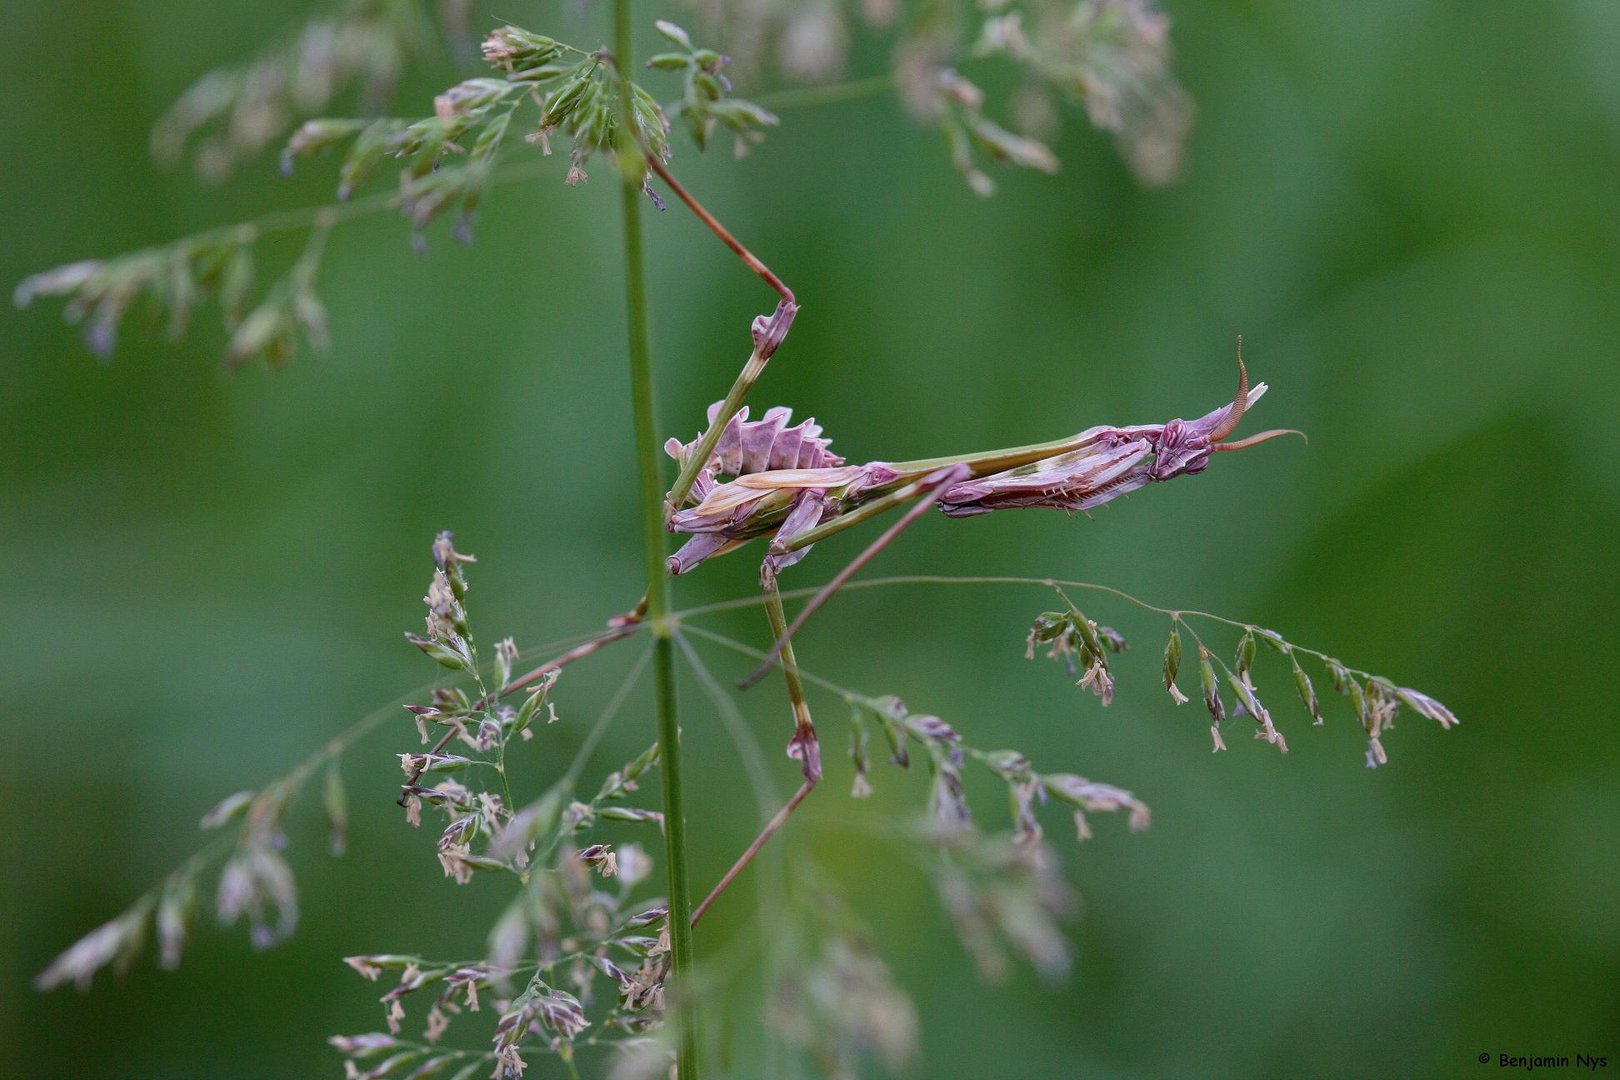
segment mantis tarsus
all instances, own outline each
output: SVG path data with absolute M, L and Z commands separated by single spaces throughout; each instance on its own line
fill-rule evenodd
M 798 673 L 791 640 L 807 619 L 843 584 L 932 506 L 955 518 L 1006 508 L 1044 506 L 1082 512 L 1152 483 L 1203 471 L 1214 452 L 1242 449 L 1294 431 L 1272 430 L 1227 443 L 1247 411 L 1266 391 L 1264 382 L 1250 388 L 1238 341 L 1239 384 L 1233 401 L 1197 419 L 1124 427 L 1099 426 L 1053 442 L 931 459 L 850 466 L 830 450 L 813 419 L 788 427 L 789 411 L 776 407 L 752 423 L 742 402 L 786 336 L 799 307 L 792 290 L 709 213 L 669 172 L 657 155 L 646 155 L 647 167 L 781 298 L 774 313 L 753 320 L 753 349 L 724 399 L 710 408 L 708 426 L 690 445 L 671 439 L 665 447 L 681 468 L 664 504 L 668 529 L 692 537 L 668 562 L 676 575 L 757 539 L 769 538 L 759 577 L 774 642 L 764 661 L 740 685 L 749 687 L 780 663 L 795 719 L 787 754 L 800 762 L 804 782 L 694 913 L 695 923 L 814 787 L 822 774 L 816 733 Z M 815 542 L 910 503 L 901 517 L 814 595 L 789 624 L 777 585 L 778 572 L 803 558 Z

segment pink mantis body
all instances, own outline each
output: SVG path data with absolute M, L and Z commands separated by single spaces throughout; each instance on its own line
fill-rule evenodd
M 832 451 L 813 418 L 789 428 L 790 409 L 774 407 L 759 421 L 749 422 L 746 406 L 730 417 L 681 504 L 668 512 L 668 528 L 694 537 L 669 559 L 670 571 L 678 575 L 760 536 L 773 537 L 765 568 L 769 574 L 799 560 L 835 523 L 852 524 L 852 514 L 920 483 L 948 517 L 967 517 L 1007 508 L 1041 506 L 1086 511 L 1151 483 L 1203 472 L 1215 451 L 1241 449 L 1285 433 L 1272 430 L 1235 443 L 1222 443 L 1267 388 L 1264 382 L 1249 389 L 1240 357 L 1240 388 L 1233 402 L 1192 421 L 1174 419 L 1164 424 L 1124 427 L 1096 426 L 1064 440 L 1004 450 L 898 463 L 875 462 L 853 467 Z M 687 445 L 670 439 L 665 450 L 685 467 L 701 448 L 702 436 Z M 722 405 L 717 402 L 708 412 L 712 426 Z
M 1003 450 L 905 462 L 873 462 L 855 467 L 833 452 L 813 418 L 789 427 L 790 410 L 771 408 L 760 421 L 749 421 L 746 407 L 729 417 L 717 437 L 711 434 L 725 403 L 710 407 L 711 431 L 686 444 L 670 439 L 665 450 L 694 478 L 690 488 L 667 512 L 668 529 L 692 537 L 667 561 L 671 573 L 680 574 L 758 538 L 770 538 L 761 567 L 761 585 L 767 594 L 777 639 L 765 661 L 742 685 L 755 683 L 781 655 L 786 660 L 792 636 L 815 609 L 907 525 L 934 504 L 949 517 L 967 517 L 1009 508 L 1046 507 L 1083 512 L 1152 483 L 1203 472 L 1214 452 L 1246 448 L 1288 432 L 1271 430 L 1237 442 L 1223 442 L 1266 389 L 1264 382 L 1251 388 L 1239 355 L 1239 388 L 1232 402 L 1195 419 L 1126 427 L 1096 426 L 1063 440 Z M 917 504 L 808 603 L 791 626 L 782 627 L 776 581 L 778 572 L 802 559 L 818 540 L 907 502 Z M 807 784 L 819 779 L 820 767 L 808 711 L 793 692 L 798 724 L 788 752 L 801 761 Z
M 751 686 L 780 661 L 796 721 L 787 754 L 801 763 L 803 783 L 693 913 L 693 923 L 702 916 L 815 786 L 821 775 L 818 742 L 793 653 L 792 637 L 810 615 L 902 531 L 934 505 L 951 518 L 1022 507 L 1050 507 L 1083 512 L 1152 483 L 1203 472 L 1214 452 L 1242 449 L 1291 432 L 1268 431 L 1234 442 L 1225 441 L 1267 389 L 1263 383 L 1250 388 L 1239 341 L 1239 386 L 1233 401 L 1195 419 L 1126 427 L 1097 426 L 1054 442 L 925 460 L 851 465 L 833 451 L 813 418 L 789 427 L 790 410 L 778 406 L 751 422 L 742 401 L 786 337 L 799 308 L 793 292 L 679 184 L 659 158 L 649 154 L 646 166 L 780 298 L 774 313 L 753 321 L 751 354 L 724 399 L 709 409 L 707 429 L 688 444 L 671 438 L 664 448 L 679 464 L 679 474 L 664 503 L 667 529 L 690 538 L 668 560 L 669 573 L 681 574 L 757 539 L 769 539 L 759 575 L 774 641 L 762 664 L 740 684 Z M 807 602 L 790 626 L 776 584 L 779 571 L 801 560 L 817 541 L 908 503 L 905 513 Z M 640 606 L 620 622 L 628 625 L 643 616 Z

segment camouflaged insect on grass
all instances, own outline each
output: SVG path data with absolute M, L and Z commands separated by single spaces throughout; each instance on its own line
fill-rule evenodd
M 647 597 L 599 632 L 523 673 L 515 642 L 477 637 L 468 613 L 468 556 L 443 532 L 433 543 L 424 632 L 406 635 L 449 678 L 406 707 L 360 723 L 273 783 L 228 797 L 203 819 L 227 835 L 65 952 L 38 977 L 40 987 L 88 983 L 101 968 L 123 969 L 153 939 L 163 967 L 180 963 L 217 865 L 214 907 L 222 923 L 246 922 L 258 947 L 283 939 L 296 925 L 299 895 L 285 851 L 287 806 L 319 773 L 329 849 L 346 848 L 350 810 L 339 761 L 351 742 L 388 720 L 422 745 L 399 754 L 405 822 L 436 816 L 430 848 L 446 879 L 506 885 L 510 898 L 484 934 L 483 954 L 449 961 L 403 952 L 346 957 L 360 977 L 386 982 L 382 1031 L 332 1038 L 350 1078 L 517 1077 L 541 1054 L 573 1071 L 585 1045 L 624 1049 L 627 1067 L 694 1080 L 690 1024 L 665 1022 L 706 989 L 677 959 L 695 923 L 821 778 L 819 748 L 791 639 L 808 615 L 929 507 L 955 518 L 1029 507 L 1087 512 L 1155 483 L 1203 472 L 1216 452 L 1246 449 L 1284 432 L 1229 439 L 1266 386 L 1250 387 L 1240 352 L 1237 395 L 1198 419 L 1086 430 L 1053 442 L 909 462 L 845 463 L 810 419 L 794 426 L 785 407 L 751 421 L 742 400 L 788 335 L 798 298 L 669 173 L 671 119 L 701 148 L 728 130 L 741 152 L 779 122 L 776 113 L 734 94 L 730 79 L 774 39 L 795 73 L 828 75 L 842 65 L 848 20 L 840 6 L 705 0 L 704 8 L 732 23 L 727 52 L 698 45 L 674 23 L 656 24 L 670 46 L 647 66 L 679 78 L 678 99 L 666 107 L 628 77 L 629 56 L 579 48 L 511 25 L 495 28 L 480 49 L 493 74 L 464 79 L 433 97 L 430 115 L 310 117 L 354 84 L 383 88 L 414 44 L 416 0 L 346 0 L 296 41 L 242 72 L 203 79 L 160 126 L 154 143 L 174 155 L 206 127 L 198 165 L 216 173 L 291 129 L 282 163 L 334 154 L 339 205 L 267 217 L 111 259 L 75 262 L 23 281 L 15 298 L 60 297 L 96 352 L 109 353 L 124 319 L 144 301 L 181 337 L 204 302 L 217 302 L 226 321 L 228 363 L 286 363 L 303 341 L 323 346 L 329 332 L 316 281 L 328 232 L 348 218 L 383 209 L 402 211 L 417 242 L 444 217 L 463 242 L 519 135 L 545 152 L 568 140 L 567 184 L 580 184 L 598 154 L 628 181 L 624 211 L 632 241 L 640 190 L 661 207 L 659 181 L 776 293 L 776 310 L 751 321 L 749 360 L 696 439 L 666 444 L 680 471 L 666 497 L 647 503 L 648 523 L 689 537 L 666 565 L 679 574 L 757 539 L 773 645 L 746 684 L 782 666 L 796 723 L 789 749 L 805 780 L 688 920 L 685 884 L 648 896 L 653 862 L 636 836 L 664 835 L 671 884 L 687 844 L 683 817 L 646 804 L 642 778 L 659 767 L 667 793 L 678 789 L 677 753 L 664 760 L 659 742 L 595 785 L 581 773 L 640 669 L 634 668 L 562 776 L 540 791 L 524 790 L 510 754 L 555 724 L 559 669 L 656 624 L 661 685 L 673 687 L 671 636 L 688 645 L 655 572 Z M 1193 111 L 1169 70 L 1168 21 L 1149 0 L 1011 0 L 900 20 L 893 0 L 863 0 L 864 19 L 897 29 L 893 75 L 821 92 L 831 97 L 896 86 L 915 115 L 942 131 L 953 163 L 975 192 L 991 193 L 987 161 L 1055 172 L 1059 157 L 1047 144 L 1053 96 L 1076 98 L 1146 183 L 1173 178 Z M 979 750 L 951 723 L 891 698 L 841 692 L 851 708 L 852 795 L 871 795 L 875 733 L 897 766 L 923 761 L 930 777 L 921 822 L 898 838 L 906 853 L 926 865 L 966 951 L 987 978 L 1005 974 L 1015 953 L 1052 979 L 1072 964 L 1060 923 L 1073 906 L 1042 816 L 1060 810 L 1087 841 L 1095 813 L 1117 814 L 1135 832 L 1152 817 L 1134 791 L 1075 772 L 1043 773 L 1018 749 Z M 845 1076 L 872 1057 L 897 1070 L 916 1046 L 916 1013 L 871 944 L 822 889 L 767 909 L 760 945 L 778 958 L 770 1019 L 784 1041 Z M 1305 712 L 1324 720 L 1305 663 L 1321 661 L 1368 737 L 1367 764 L 1387 762 L 1383 741 L 1402 706 L 1449 729 L 1457 718 L 1434 698 L 1322 656 L 1252 624 L 1155 607 L 1172 622 L 1162 661 L 1163 687 L 1178 705 L 1184 630 L 1192 638 L 1216 751 L 1228 716 L 1253 719 L 1257 737 L 1287 749 L 1258 689 L 1273 651 L 1285 658 Z M 1113 702 L 1126 637 L 1082 612 L 1059 588 L 1063 608 L 1038 615 L 1025 642 L 1029 656 L 1041 645 L 1106 706 Z M 909 503 L 901 519 L 787 621 L 775 578 L 823 538 Z M 256 291 L 258 240 L 272 232 L 308 232 L 304 253 L 288 274 Z M 1010 105 L 957 70 L 967 56 L 1010 60 L 1024 83 Z M 986 831 L 970 805 L 974 769 L 991 774 L 1005 790 L 1008 827 Z M 441 1046 L 445 1033 L 488 1006 L 481 1051 Z M 660 695 L 660 732 L 673 748 L 679 730 L 673 694 Z M 397 190 L 356 199 L 393 161 Z M 1239 635 L 1231 665 L 1199 633 Z M 441 5 L 453 33 L 466 33 L 466 0 Z M 655 455 L 642 454 L 643 490 L 660 491 Z M 632 326 L 645 322 L 639 299 L 629 303 Z M 657 447 L 647 418 L 638 446 Z

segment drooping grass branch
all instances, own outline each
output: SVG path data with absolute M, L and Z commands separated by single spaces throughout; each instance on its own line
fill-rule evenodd
M 1259 643 L 1286 661 L 1296 694 L 1315 726 L 1325 723 L 1322 708 L 1311 678 L 1298 659 L 1302 656 L 1318 661 L 1335 691 L 1346 697 L 1368 737 L 1366 765 L 1373 769 L 1388 762 L 1382 739 L 1402 706 L 1448 730 L 1460 721 L 1445 705 L 1415 688 L 1400 686 L 1389 678 L 1349 666 L 1325 652 L 1293 642 L 1273 629 L 1195 609 L 1161 607 L 1111 585 L 1065 579 L 1004 576 L 905 575 L 850 581 L 843 585 L 844 591 L 903 586 L 998 586 L 1035 587 L 1056 592 L 1067 610 L 1039 615 L 1028 637 L 1029 655 L 1037 645 L 1049 645 L 1052 657 L 1063 659 L 1073 672 L 1086 667 L 1081 683 L 1108 702 L 1112 699 L 1112 680 L 1106 656 L 1126 648 L 1123 637 L 1083 616 L 1064 590 L 1089 591 L 1109 596 L 1170 620 L 1163 665 L 1164 687 L 1176 705 L 1191 700 L 1176 685 L 1182 657 L 1181 630 L 1185 630 L 1196 644 L 1200 686 L 1211 721 L 1211 736 L 1215 751 L 1226 750 L 1221 728 L 1229 718 L 1250 717 L 1258 724 L 1255 735 L 1287 753 L 1287 744 L 1258 695 L 1252 672 Z M 1199 634 L 1194 619 L 1241 632 L 1230 664 Z M 749 597 L 702 606 L 680 613 L 681 624 L 696 633 L 708 633 L 687 620 L 710 613 L 770 604 L 770 599 Z M 783 599 L 818 598 L 827 591 L 823 587 L 782 592 Z M 751 654 L 769 663 L 775 654 L 751 649 Z
M 577 1049 L 614 1045 L 655 1026 L 672 966 L 673 912 L 669 906 L 626 906 L 649 868 L 637 844 L 578 846 L 573 838 L 600 821 L 665 823 L 665 814 L 629 804 L 639 777 L 661 764 L 659 743 L 611 775 L 589 800 L 574 794 L 585 765 L 661 642 L 678 644 L 743 746 L 753 742 L 718 683 L 682 635 L 689 633 L 756 660 L 767 654 L 698 625 L 705 615 L 754 604 L 777 610 L 773 594 L 667 613 L 663 618 L 546 646 L 541 655 L 563 651 L 523 676 L 513 676 L 518 650 L 501 641 L 493 664 L 479 665 L 463 600 L 469 590 L 460 565 L 473 561 L 441 537 L 434 547 L 435 575 L 427 597 L 429 637 L 412 637 L 421 650 L 473 683 L 477 694 L 439 686 L 430 706 L 408 706 L 424 736 L 437 723 L 484 757 L 437 753 L 401 755 L 408 770 L 434 772 L 436 784 L 409 786 L 413 824 L 430 805 L 449 817 L 437 853 L 446 874 L 465 884 L 481 873 L 515 873 L 523 887 L 491 934 L 488 959 L 449 963 L 404 953 L 349 957 L 350 966 L 371 979 L 395 970 L 400 982 L 382 997 L 389 1031 L 333 1039 L 352 1062 L 379 1058 L 362 1075 L 386 1076 L 403 1066 L 496 1061 L 508 1076 L 536 1046 L 525 1032 L 549 1032 L 551 1051 L 572 1069 Z M 1130 791 L 1072 773 L 1040 773 L 1016 750 L 980 750 L 940 718 L 914 712 L 893 696 L 875 697 L 800 668 L 788 659 L 794 679 L 832 692 L 849 706 L 854 796 L 868 795 L 873 731 L 901 767 L 917 752 L 930 773 L 928 827 L 894 836 L 940 850 L 924 864 L 982 973 L 999 978 L 1010 946 L 1052 978 L 1070 963 L 1055 922 L 1069 906 L 1045 845 L 1037 811 L 1052 800 L 1070 808 L 1081 840 L 1090 837 L 1089 812 L 1128 810 L 1134 828 L 1146 827 L 1148 810 Z M 1300 668 L 1295 653 L 1323 660 L 1360 712 L 1375 743 L 1399 704 L 1448 726 L 1455 719 L 1434 699 L 1342 665 L 1254 624 L 1185 609 L 1159 607 L 1111 586 L 1037 577 L 917 577 L 850 581 L 850 590 L 907 585 L 995 585 L 1052 590 L 1065 608 L 1036 618 L 1026 652 L 1047 644 L 1107 704 L 1113 694 L 1108 655 L 1126 648 L 1123 635 L 1082 615 L 1068 594 L 1093 590 L 1171 620 L 1164 681 L 1174 700 L 1181 630 L 1194 634 L 1209 690 L 1211 665 L 1225 670 L 1236 705 L 1278 743 L 1251 679 L 1260 640 Z M 393 706 L 365 718 L 275 783 L 225 799 L 204 821 L 209 826 L 243 822 L 219 884 L 217 909 L 226 921 L 246 915 L 261 946 L 289 933 L 298 910 L 290 870 L 281 857 L 280 821 L 291 798 L 327 764 L 325 800 L 334 848 L 340 847 L 347 814 L 334 759 L 396 712 Z M 515 735 L 527 740 L 544 711 L 562 657 L 584 658 L 643 629 L 661 629 L 582 740 L 563 776 L 534 802 L 514 811 L 506 781 L 506 746 Z M 120 915 L 69 949 L 41 977 L 41 985 L 88 981 L 98 968 L 128 966 L 155 925 L 165 967 L 177 963 L 197 910 L 200 873 L 231 848 L 223 841 L 206 848 Z M 497 997 L 501 1011 L 492 1053 L 439 1049 L 435 1043 L 457 1011 L 476 1002 L 479 993 L 506 994 L 519 976 L 527 980 L 517 997 Z M 1008 841 L 975 832 L 961 777 L 969 762 L 1005 782 L 1014 816 Z M 809 783 L 773 818 L 688 920 L 694 922 L 738 879 L 809 791 Z M 619 1004 L 604 1014 L 557 984 L 563 970 L 597 972 L 618 987 Z M 428 1013 L 425 1042 L 399 1038 L 405 1002 L 426 987 L 443 987 Z M 834 1047 L 860 1046 L 868 1013 L 830 1008 L 824 1033 Z M 1190 619 L 1243 632 L 1232 665 L 1214 658 Z M 610 920 L 606 936 L 540 937 L 563 912 L 583 929 Z M 461 785 L 452 776 L 492 765 L 501 776 L 501 794 Z M 846 942 L 824 961 L 877 974 Z M 536 687 L 519 709 L 499 705 L 503 691 L 522 681 Z M 748 771 L 764 806 L 770 784 L 755 747 Z M 803 959 L 771 967 L 773 978 L 793 980 L 803 968 Z M 586 886 L 592 872 L 620 883 L 612 896 Z M 1307 680 L 1300 692 L 1319 719 Z M 525 961 L 532 939 L 540 959 Z
M 36 980 L 36 986 L 47 990 L 71 981 L 85 989 L 97 971 L 109 965 L 121 971 L 135 958 L 148 938 L 147 918 L 152 918 L 163 967 L 176 968 L 195 931 L 199 911 L 201 875 L 234 849 L 251 854 L 261 840 L 276 840 L 269 847 L 279 852 L 279 823 L 286 810 L 319 772 L 326 771 L 321 793 L 332 852 L 340 855 L 346 846 L 348 810 L 337 762 L 360 742 L 400 719 L 402 709 L 430 692 L 438 682 L 422 685 L 358 720 L 329 739 L 286 772 L 253 789 L 239 791 L 222 799 L 201 818 L 200 827 L 206 832 L 240 824 L 236 836 L 222 836 L 203 847 L 117 916 L 61 954 Z M 270 872 L 263 881 L 275 883 L 280 901 L 292 899 L 290 871 L 259 859 L 258 869 Z M 543 656 L 578 645 L 585 637 L 576 636 L 529 649 L 525 655 Z M 281 932 L 267 933 L 268 925 L 254 936 L 258 945 L 271 945 Z M 221 906 L 221 919 L 230 922 L 238 901 L 233 899 L 230 907 Z M 294 899 L 286 911 L 296 913 Z M 290 933 L 293 923 L 280 928 Z
M 121 323 L 136 301 L 145 296 L 164 312 L 171 341 L 189 332 L 196 309 L 205 302 L 216 301 L 229 339 L 224 359 L 229 366 L 239 366 L 260 353 L 281 364 L 296 352 L 295 331 L 319 348 L 325 345 L 324 317 L 309 301 L 320 254 L 300 262 L 301 279 L 293 274 L 272 283 L 254 300 L 258 243 L 266 237 L 297 232 L 325 233 L 344 223 L 402 209 L 406 196 L 396 191 L 317 206 L 273 211 L 243 222 L 204 231 L 111 258 L 82 260 L 28 277 L 14 289 L 14 301 L 20 308 L 43 296 L 65 297 L 64 318 L 71 323 L 85 323 L 85 340 L 93 352 L 105 359 L 115 347 Z M 533 180 L 557 169 L 548 162 L 524 161 L 492 169 L 486 186 L 496 187 Z

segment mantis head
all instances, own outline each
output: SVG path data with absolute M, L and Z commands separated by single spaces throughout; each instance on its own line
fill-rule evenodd
M 1211 454 L 1218 451 L 1242 450 L 1284 435 L 1298 435 L 1304 439 L 1303 433 L 1292 429 L 1273 429 L 1230 442 L 1224 440 L 1234 433 L 1247 411 L 1265 393 L 1267 386 L 1263 382 L 1250 387 L 1246 369 L 1241 357 L 1241 337 L 1239 337 L 1237 363 L 1239 371 L 1239 385 L 1233 402 L 1192 421 L 1174 419 L 1165 424 L 1155 446 L 1155 459 L 1151 467 L 1153 480 L 1166 480 L 1179 476 L 1199 473 L 1207 467 Z

